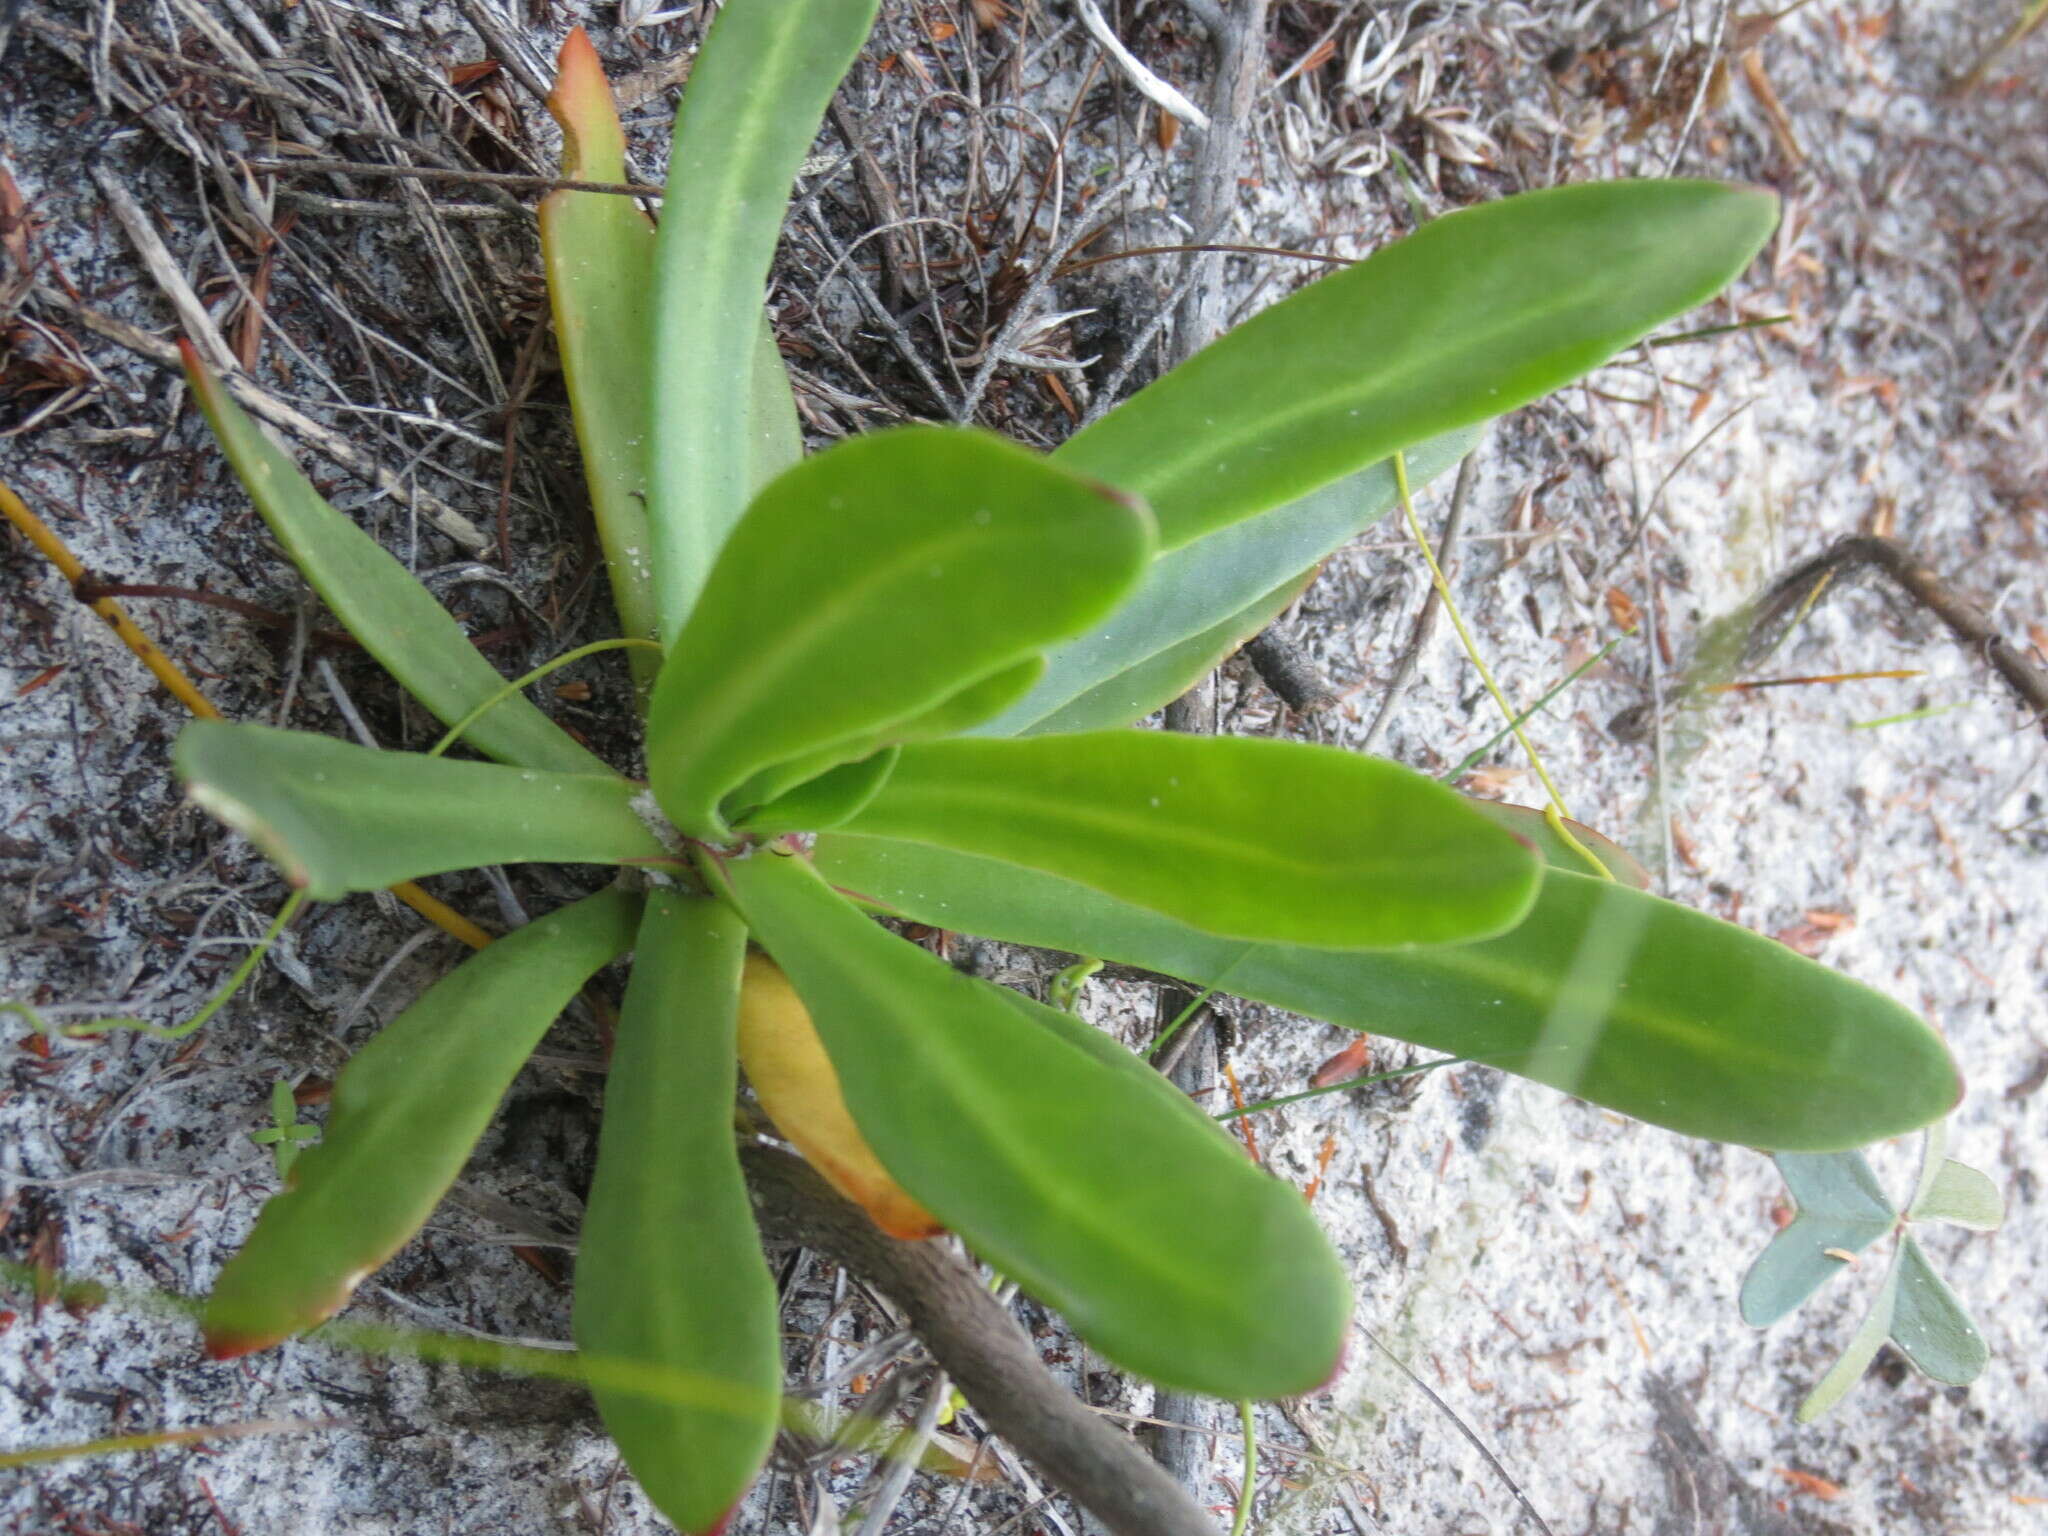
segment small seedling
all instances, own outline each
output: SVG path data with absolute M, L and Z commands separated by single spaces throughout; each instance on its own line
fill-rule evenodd
M 273 1084 L 270 1100 L 272 1126 L 247 1133 L 251 1141 L 260 1146 L 271 1146 L 279 1179 L 287 1180 L 303 1146 L 318 1139 L 319 1131 L 315 1125 L 297 1123 L 298 1108 L 292 1085 L 281 1078 Z
M 1777 1149 L 1835 1151 L 1930 1122 L 1954 1104 L 1959 1082 L 1942 1041 L 1908 1010 L 1768 941 L 1590 871 L 1584 835 L 1540 814 L 1487 811 L 1401 766 L 1312 745 L 1131 730 L 1295 598 L 1321 559 L 1470 448 L 1483 422 L 1559 387 L 1720 290 L 1759 250 L 1777 211 L 1758 190 L 1682 180 L 1565 187 L 1454 213 L 1260 315 L 1045 456 L 969 428 L 901 427 L 804 455 L 788 381 L 761 307 L 789 189 L 876 0 L 728 0 L 698 54 L 678 119 L 660 231 L 625 198 L 562 190 L 542 205 L 543 240 L 564 371 L 645 726 L 645 782 L 614 772 L 499 677 L 430 594 L 310 485 L 189 353 L 193 390 L 264 519 L 336 616 L 480 761 L 367 749 L 304 733 L 200 721 L 175 753 L 194 800 L 255 840 L 310 899 L 327 900 L 480 864 L 547 861 L 619 868 L 614 884 L 494 941 L 427 991 L 358 1053 L 336 1083 L 329 1124 L 216 1285 L 205 1333 L 219 1357 L 269 1345 L 327 1318 L 428 1219 L 548 1025 L 595 973 L 631 952 L 575 1283 L 574 1332 L 603 1416 L 652 1499 L 686 1531 L 715 1527 L 749 1486 L 775 1433 L 782 1361 L 777 1309 L 731 1131 L 740 1065 L 779 1129 L 894 1236 L 951 1230 L 1117 1364 L 1171 1386 L 1239 1401 L 1311 1391 L 1337 1368 L 1352 1314 L 1347 1277 L 1302 1200 L 1133 1055 L 1071 1015 L 967 976 L 873 920 L 878 915 L 1136 966 L 1507 1069 L 1682 1132 Z M 623 136 L 594 53 L 575 33 L 553 98 L 571 181 L 623 181 Z
M 1883 1343 L 1890 1341 L 1915 1368 L 1942 1385 L 1966 1385 L 1978 1376 L 1989 1359 L 1985 1342 L 1963 1305 L 1941 1279 L 1909 1227 L 1918 1222 L 1937 1221 L 1978 1231 L 1996 1230 L 2004 1218 L 2003 1199 L 1984 1173 L 1945 1156 L 1946 1124 L 1938 1121 L 1926 1133 L 1920 1177 L 1903 1215 L 1890 1203 L 1861 1152 L 1777 1155 L 1775 1160 L 1798 1208 L 1794 1219 L 1774 1237 L 1749 1271 L 1741 1291 L 1741 1316 L 1754 1327 L 1767 1327 L 1794 1311 L 1836 1275 L 1859 1267 L 1859 1255 L 1887 1235 L 1895 1238 L 1894 1252 L 1860 1325 L 1832 1366 L 1797 1409 L 1797 1421 L 1808 1424 L 1830 1410 L 1855 1387 Z
M 1058 971 L 1051 979 L 1048 986 L 1048 1001 L 1051 1006 L 1070 1014 L 1078 1011 L 1088 980 L 1100 971 L 1103 963 L 1099 960 L 1083 959 Z

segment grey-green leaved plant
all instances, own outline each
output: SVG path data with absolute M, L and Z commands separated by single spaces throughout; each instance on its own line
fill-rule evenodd
M 382 751 L 254 725 L 192 724 L 175 752 L 189 790 L 319 901 L 483 863 L 613 864 L 614 884 L 500 937 L 439 981 L 359 1052 L 335 1085 L 329 1124 L 217 1282 L 205 1326 L 219 1356 L 265 1346 L 328 1318 L 427 1219 L 550 1022 L 602 967 L 631 954 L 577 1276 L 573 1326 L 606 1421 L 653 1500 L 686 1531 L 715 1527 L 755 1477 L 775 1430 L 781 1374 L 776 1302 L 746 1197 L 732 1127 L 739 1060 L 782 1131 L 895 1234 L 951 1229 L 1117 1364 L 1176 1387 L 1242 1400 L 1310 1391 L 1337 1368 L 1351 1314 L 1347 1276 L 1302 1202 L 1133 1056 L 1067 1013 L 957 972 L 875 914 L 1132 964 L 1498 1066 L 1681 1132 L 1800 1152 L 1850 1148 L 1942 1116 L 1959 1086 L 1940 1039 L 1907 1010 L 1768 941 L 1627 886 L 1558 867 L 1455 793 L 1392 763 L 1293 742 L 1188 737 L 1130 729 L 1284 607 L 1322 558 L 1389 507 L 1397 452 L 1420 477 L 1457 461 L 1486 420 L 1559 387 L 1722 288 L 1773 229 L 1775 200 L 1746 187 L 1670 180 L 1563 187 L 1456 212 L 1262 313 L 1046 456 L 974 429 L 911 425 L 805 454 L 762 299 L 790 187 L 831 95 L 868 33 L 876 0 L 727 0 L 698 56 L 679 115 L 660 230 L 625 198 L 560 190 L 541 209 L 552 304 L 589 485 L 645 717 L 645 782 L 600 761 L 494 673 L 439 604 L 307 482 L 187 354 L 195 391 L 238 474 L 292 559 L 351 633 L 482 761 Z M 623 140 L 600 68 L 576 32 L 553 99 L 572 180 L 623 181 Z
M 1946 1157 L 1946 1122 L 1935 1122 L 1926 1133 L 1918 1182 L 1902 1213 L 1891 1204 L 1861 1152 L 1779 1153 L 1775 1160 L 1797 1207 L 1792 1220 L 1777 1233 L 1747 1273 L 1740 1297 L 1742 1317 L 1754 1327 L 1767 1327 L 1793 1312 L 1833 1277 L 1858 1267 L 1864 1251 L 1885 1237 L 1895 1238 L 1893 1253 L 1858 1329 L 1797 1410 L 1798 1422 L 1808 1423 L 1826 1413 L 1853 1389 L 1887 1340 L 1922 1373 L 1942 1385 L 1965 1385 L 1976 1379 L 1989 1359 L 1985 1341 L 1963 1305 L 1937 1273 L 1910 1227 L 1930 1220 L 1978 1231 L 1993 1231 L 2004 1221 L 2003 1199 L 1984 1172 Z

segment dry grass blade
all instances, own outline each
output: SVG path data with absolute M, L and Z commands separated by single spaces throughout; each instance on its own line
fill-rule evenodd
M 482 551 L 491 543 L 478 525 L 437 497 L 421 490 L 334 431 L 256 385 L 232 361 L 223 375 L 230 392 L 249 413 L 291 435 L 326 458 L 404 504 L 414 506 L 436 528 L 467 550 Z M 83 303 L 52 286 L 37 285 L 35 299 L 71 315 L 87 329 L 172 373 L 182 369 L 175 345 Z

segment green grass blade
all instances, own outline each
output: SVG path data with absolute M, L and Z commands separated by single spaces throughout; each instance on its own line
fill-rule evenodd
M 1114 703 L 1118 689 L 1131 689 L 1131 706 L 1156 700 L 1155 709 L 1172 697 L 1147 671 L 1179 648 L 1226 624 L 1377 521 L 1398 502 L 1392 465 L 1381 463 L 1323 487 L 1290 504 L 1227 527 L 1156 559 L 1133 594 L 1110 618 L 1050 653 L 1045 674 L 1023 699 L 974 733 L 981 735 L 1041 734 L 1053 730 L 1062 710 L 1088 696 Z M 1408 456 L 1412 484 L 1454 465 L 1478 440 L 1477 430 L 1460 431 L 1420 445 Z M 1138 710 L 1119 719 L 1112 713 L 1098 723 L 1125 724 L 1150 710 Z M 1189 676 L 1169 666 L 1166 679 Z
M 200 721 L 187 726 L 174 751 L 174 765 L 195 802 L 257 844 L 296 887 L 322 902 L 424 876 L 493 862 L 638 863 L 664 860 L 670 854 L 631 807 L 639 787 L 610 773 L 559 773 L 369 749 L 329 738 L 253 725 Z
M 278 449 L 188 351 L 185 368 L 193 391 L 240 480 L 289 557 L 350 634 L 443 724 L 454 724 L 501 689 L 505 680 L 478 651 L 449 614 L 398 561 L 320 495 L 292 461 Z M 605 764 L 577 744 L 526 698 L 507 699 L 477 722 L 467 739 L 478 751 L 504 762 L 562 773 L 605 773 Z
M 648 752 L 652 784 L 673 822 L 690 835 L 721 841 L 728 834 L 720 801 L 763 769 L 806 760 L 806 775 L 915 736 L 932 723 L 952 727 L 951 710 L 930 714 L 971 685 L 989 682 L 1108 614 L 1143 571 L 1151 556 L 1151 524 L 1144 511 L 991 434 L 942 428 L 906 428 L 852 439 L 791 469 L 762 492 L 728 541 L 700 603 L 671 649 L 651 705 Z
M 1540 874 L 1526 843 L 1488 820 L 1460 796 L 1391 762 L 1300 743 L 1117 730 L 1070 736 L 932 741 L 905 749 L 888 784 L 844 827 L 847 832 L 927 843 L 1066 877 L 1214 935 L 1345 949 L 1378 948 L 1481 938 L 1512 926 L 1529 907 Z
M 537 920 L 480 951 L 428 990 L 354 1057 L 336 1080 L 328 1126 L 321 1142 L 296 1159 L 292 1186 L 267 1203 L 248 1242 L 219 1278 L 204 1315 L 208 1352 L 222 1359 L 271 1345 L 339 1311 L 357 1285 L 395 1253 L 423 1223 L 460 1171 L 520 1066 L 557 1015 L 594 972 L 632 946 L 639 902 L 623 893 L 609 890 Z
M 649 1498 L 685 1533 L 712 1529 L 744 1494 L 766 1456 L 777 1425 L 782 1365 L 776 1292 L 763 1258 L 736 1150 L 732 1116 L 737 1083 L 735 1028 L 747 930 L 732 909 L 714 900 L 657 890 L 647 900 L 607 1080 L 598 1165 L 579 1242 L 574 1299 L 574 1338 L 584 1354 L 633 1366 L 655 1382 L 676 1371 L 722 1384 L 729 1390 L 722 1411 L 617 1384 L 592 1384 L 606 1424 Z
M 1061 446 L 1060 462 L 1147 498 L 1160 519 L 1162 549 L 1172 550 L 1253 514 L 1284 504 L 1412 444 L 1513 410 L 1577 378 L 1663 321 L 1709 299 L 1745 267 L 1777 223 L 1777 199 L 1762 190 L 1703 181 L 1625 181 L 1582 184 L 1523 194 L 1450 214 L 1252 318 Z
M 673 639 L 693 609 L 721 546 L 792 421 L 782 418 L 787 383 L 778 401 L 760 349 L 764 289 L 793 183 L 837 84 L 854 59 L 873 22 L 878 0 L 751 0 L 721 9 L 699 54 L 676 120 L 657 257 L 654 297 L 653 396 L 656 404 L 648 465 L 654 584 L 663 639 Z
M 1684 1134 L 1775 1149 L 1829 1151 L 1860 1146 L 1925 1124 L 1947 1113 L 1961 1092 L 1956 1069 L 1938 1035 L 1899 1004 L 1758 935 L 1624 886 L 1559 871 L 1547 872 L 1532 911 L 1512 932 L 1480 943 L 1393 953 L 1347 953 L 1217 939 L 1069 880 L 929 846 L 841 831 L 820 837 L 815 858 L 825 878 L 893 913 L 947 928 L 1139 965 L 1297 1012 L 1486 1062 Z
M 1348 1282 L 1297 1191 L 1261 1172 L 1187 1100 L 1130 1081 L 1130 1068 L 1113 1065 L 1069 1038 L 1075 1022 L 960 973 L 858 914 L 797 859 L 760 856 L 728 863 L 722 872 L 750 926 L 798 988 L 838 1072 L 846 1100 L 870 1145 L 901 1184 L 1007 1275 L 1065 1314 L 1080 1335 L 1118 1365 L 1174 1386 L 1229 1397 L 1265 1397 L 1310 1391 L 1335 1369 L 1349 1321 Z

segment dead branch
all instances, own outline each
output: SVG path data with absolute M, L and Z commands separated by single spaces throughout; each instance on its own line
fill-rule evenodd
M 1837 577 L 1863 567 L 1874 567 L 1892 580 L 1909 598 L 1936 615 L 1965 646 L 1981 655 L 2004 679 L 2044 732 L 2048 734 L 2048 674 L 1996 630 L 1986 612 L 1923 564 L 1898 540 L 1870 535 L 1848 536 L 1780 577 L 1756 604 L 1751 618 L 1752 653 L 1760 637 L 1777 635 L 1807 609 Z
M 897 1303 L 941 1367 L 955 1380 L 994 1430 L 1038 1464 L 1051 1480 L 1090 1509 L 1118 1536 L 1213 1536 L 1213 1527 L 1196 1501 L 1122 1433 L 1088 1410 L 1046 1370 L 1028 1336 L 967 1265 L 942 1244 L 904 1242 L 887 1237 L 798 1158 L 786 1152 L 756 1146 L 741 1154 L 762 1229 L 768 1239 L 809 1247 L 870 1281 Z

